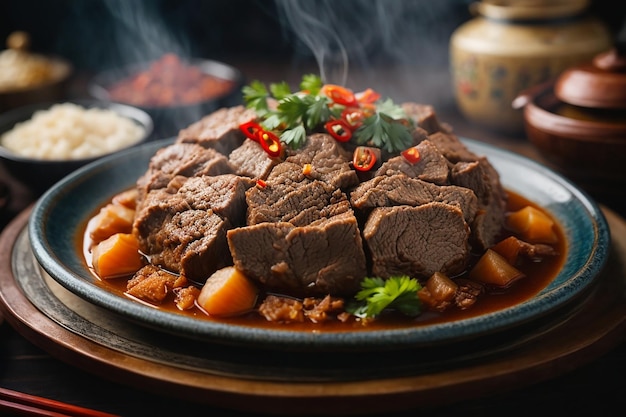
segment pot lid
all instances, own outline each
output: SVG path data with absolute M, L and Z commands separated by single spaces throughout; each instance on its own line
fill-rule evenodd
M 599 109 L 626 109 L 626 43 L 618 43 L 613 49 L 598 55 L 590 62 L 564 71 L 557 80 L 554 88 L 555 94 L 561 101 L 583 107 Z
M 474 14 L 478 14 L 490 18 L 502 20 L 521 21 L 529 20 L 534 21 L 539 21 L 572 17 L 580 14 L 587 10 L 591 0 L 484 0 L 470 3 L 470 11 Z

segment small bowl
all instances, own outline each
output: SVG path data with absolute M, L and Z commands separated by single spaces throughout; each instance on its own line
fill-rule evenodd
M 40 74 L 41 65 L 47 70 L 46 76 L 41 79 L 26 78 L 29 83 L 19 83 L 10 87 L 0 88 L 0 113 L 12 109 L 43 102 L 52 102 L 64 100 L 66 97 L 70 79 L 73 73 L 73 66 L 63 58 L 32 53 L 27 50 L 29 39 L 28 34 L 21 32 L 15 32 L 10 35 L 7 43 L 11 48 L 0 52 L 6 61 L 2 61 L 10 68 L 9 73 L 23 76 L 33 62 L 37 62 L 37 74 Z
M 67 175 L 79 168 L 104 156 L 113 154 L 124 149 L 136 146 L 146 142 L 153 130 L 153 122 L 151 117 L 143 110 L 130 106 L 117 103 L 105 102 L 89 99 L 83 100 L 68 100 L 61 103 L 73 103 L 86 108 L 96 108 L 109 109 L 124 117 L 128 118 L 143 128 L 144 133 L 140 139 L 132 144 L 102 155 L 79 159 L 38 159 L 22 156 L 4 147 L 0 141 L 0 161 L 6 168 L 9 174 L 36 194 L 40 194 Z M 26 106 L 11 110 L 0 115 L 0 137 L 5 133 L 10 130 L 18 123 L 30 120 L 37 111 L 50 109 L 54 105 L 62 102 L 52 102 Z
M 172 54 L 166 54 L 159 60 L 104 72 L 96 75 L 88 84 L 88 93 L 96 99 L 116 101 L 135 106 L 147 112 L 153 119 L 155 127 L 153 138 L 158 139 L 176 136 L 180 130 L 187 127 L 204 116 L 222 107 L 229 107 L 243 103 L 241 89 L 244 84 L 244 78 L 240 71 L 226 64 L 217 61 L 202 59 L 192 59 L 184 61 Z M 173 61 L 178 68 L 199 70 L 202 74 L 214 77 L 216 81 L 229 84 L 227 88 L 207 99 L 181 104 L 159 104 L 142 102 L 148 97 L 137 95 L 131 100 L 120 99 L 112 95 L 112 89 L 117 83 L 133 80 L 140 83 L 145 82 L 159 69 L 164 72 L 163 67 L 168 60 Z M 162 81 L 166 88 L 172 88 L 170 79 Z M 148 86 L 142 85 L 141 91 L 148 92 Z M 194 89 L 198 89 L 199 85 L 193 85 Z

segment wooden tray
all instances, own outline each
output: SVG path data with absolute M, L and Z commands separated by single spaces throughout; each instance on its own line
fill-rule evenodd
M 609 260 L 597 283 L 583 299 L 543 320 L 457 346 L 442 346 L 404 351 L 354 354 L 347 352 L 310 353 L 267 351 L 251 348 L 232 347 L 190 340 L 148 329 L 84 301 L 57 284 L 39 267 L 30 249 L 26 228 L 30 210 L 23 211 L 5 230 L 0 238 L 0 309 L 9 323 L 24 337 L 59 359 L 102 377 L 173 397 L 237 410 L 283 414 L 319 414 L 332 407 L 334 412 L 346 414 L 388 412 L 416 407 L 441 404 L 452 396 L 461 400 L 512 389 L 557 376 L 591 361 L 626 339 L 626 222 L 612 211 L 603 208 L 611 229 L 612 245 Z

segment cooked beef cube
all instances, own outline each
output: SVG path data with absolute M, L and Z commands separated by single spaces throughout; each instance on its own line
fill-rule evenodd
M 283 187 L 268 184 L 263 188 L 251 188 L 246 194 L 246 199 L 248 206 L 247 220 L 248 226 L 264 222 L 289 222 L 296 226 L 304 226 L 314 221 L 351 210 L 345 194 L 327 183 L 320 181 L 313 181 L 288 191 Z
M 402 206 L 375 208 L 370 215 L 363 230 L 363 235 L 372 258 L 372 274 L 383 278 L 400 275 L 407 275 L 426 279 L 436 272 L 440 272 L 449 276 L 454 276 L 464 271 L 468 260 L 470 251 L 469 242 L 470 229 L 464 219 L 462 211 L 456 206 L 437 202 L 432 202 L 416 207 Z
M 273 167 L 266 179 L 266 183 L 269 183 L 275 186 L 285 187 L 286 190 L 292 190 L 301 185 L 306 184 L 314 180 L 322 180 L 321 176 L 316 174 L 315 172 L 311 172 L 309 175 L 305 175 L 302 166 L 291 162 L 285 161 Z
M 141 248 L 151 260 L 152 263 L 171 271 L 178 272 L 193 281 L 202 283 L 215 271 L 232 263 L 226 240 L 226 231 L 232 227 L 229 222 L 211 211 L 197 210 L 187 210 L 176 214 L 165 220 L 160 229 L 154 230 L 144 238 L 140 239 Z
M 173 198 L 179 188 L 167 187 L 149 191 L 138 206 L 136 210 L 133 222 L 133 231 L 138 234 L 140 241 L 140 247 L 143 246 L 142 241 L 142 237 L 146 237 L 150 235 L 153 230 L 160 228 L 164 221 L 177 212 L 183 211 L 189 209 L 189 204 L 185 200 L 178 198 Z
M 178 190 L 177 195 L 188 204 L 191 209 L 200 210 L 211 210 L 223 218 L 227 218 L 233 226 L 244 225 L 246 212 L 245 195 L 246 191 L 255 184 L 254 180 L 248 178 L 230 174 L 214 176 L 203 176 L 190 178 Z
M 136 212 L 133 227 L 137 232 L 140 239 L 140 245 L 144 248 L 141 239 L 147 239 L 151 232 L 160 228 L 165 221 L 177 213 L 192 209 L 206 211 L 211 210 L 220 216 L 228 218 L 232 225 L 242 225 L 245 217 L 245 191 L 254 184 L 253 180 L 229 174 L 215 176 L 204 176 L 188 179 L 184 177 L 175 177 L 166 188 L 149 191 L 141 205 Z
M 149 165 L 147 172 L 137 181 L 141 196 L 147 191 L 167 186 L 171 179 L 178 175 L 186 177 L 190 177 L 202 175 L 216 175 L 228 173 L 234 173 L 234 169 L 230 164 L 227 157 L 212 149 L 206 149 L 199 145 L 190 143 L 175 143 L 158 150 L 151 159 Z
M 442 131 L 448 131 L 447 127 L 444 127 L 439 121 L 433 106 L 429 105 L 410 102 L 406 102 L 401 105 L 407 116 L 415 122 L 419 127 L 423 129 L 429 134 L 431 134 Z
M 484 286 L 477 282 L 466 279 L 458 279 L 454 281 L 458 284 L 457 291 L 455 295 L 454 302 L 457 307 L 461 309 L 466 309 L 474 305 L 477 300 L 485 291 Z
M 413 138 L 412 146 L 418 145 L 420 143 L 428 138 L 428 132 L 424 129 L 418 126 L 416 126 L 411 132 L 411 134 Z
M 245 275 L 275 290 L 285 290 L 303 295 L 325 295 L 329 293 L 335 295 L 352 294 L 358 289 L 360 280 L 366 275 L 366 262 L 360 234 L 354 214 L 350 211 L 329 218 L 316 221 L 310 225 L 298 227 L 286 222 L 272 223 L 263 223 L 229 230 L 227 236 L 235 267 L 242 271 Z
M 467 188 L 456 186 L 440 186 L 399 174 L 390 176 L 379 176 L 360 184 L 350 195 L 350 200 L 353 206 L 358 209 L 404 205 L 417 206 L 435 201 L 455 205 L 461 209 L 468 224 L 472 222 L 476 214 L 478 205 L 475 193 Z
M 297 226 L 303 226 L 321 218 L 326 218 L 350 210 L 346 195 L 331 184 L 313 178 L 304 174 L 300 165 L 289 162 L 283 162 L 275 167 L 267 178 L 265 187 L 250 188 L 246 194 L 246 201 L 248 206 L 247 221 L 250 226 L 263 222 L 289 222 Z
M 142 300 L 154 303 L 161 303 L 172 290 L 187 285 L 187 280 L 183 277 L 164 270 L 152 264 L 148 264 L 135 273 L 133 277 L 127 283 L 127 293 Z
M 204 282 L 209 275 L 216 270 L 232 263 L 225 236 L 226 230 L 236 225 L 244 225 L 245 215 L 245 190 L 253 184 L 252 179 L 227 174 L 216 176 L 204 176 L 191 178 L 186 181 L 173 194 L 164 189 L 149 191 L 141 208 L 136 214 L 133 226 L 138 237 L 141 250 L 150 257 L 152 262 L 174 272 L 178 272 L 195 281 Z
M 242 145 L 232 151 L 229 156 L 229 162 L 235 169 L 236 174 L 256 179 L 260 178 L 262 179 L 266 178 L 270 171 L 278 162 L 275 158 L 271 158 L 263 149 L 259 143 L 247 138 Z
M 211 148 L 224 155 L 230 154 L 233 150 L 241 145 L 245 138 L 244 134 L 239 130 L 239 126 L 256 118 L 256 112 L 252 109 L 248 109 L 241 105 L 233 107 L 220 109 L 206 116 L 179 132 L 176 141 L 182 143 L 194 143 L 206 148 Z
M 478 155 L 469 150 L 459 139 L 456 135 L 450 133 L 438 132 L 428 136 L 428 139 L 450 162 L 455 163 L 461 161 L 474 161 L 478 159 Z
M 460 162 L 454 165 L 451 171 L 451 182 L 457 185 L 471 189 L 475 192 L 479 202 L 479 211 L 472 226 L 474 242 L 478 247 L 484 250 L 495 244 L 500 235 L 505 217 L 506 201 L 506 194 L 499 180 L 498 174 L 492 166 L 485 158 L 482 157 L 473 162 Z
M 311 164 L 312 170 L 312 174 L 317 178 L 343 189 L 356 185 L 358 181 L 357 175 L 350 165 L 352 157 L 331 135 L 319 133 L 309 136 L 305 144 L 302 148 L 292 151 L 285 161 L 296 164 L 302 167 L 306 164 Z
M 418 162 L 412 163 L 402 156 L 396 156 L 383 163 L 380 168 L 376 171 L 375 176 L 386 175 L 403 174 L 411 178 L 415 178 L 441 185 L 448 184 L 449 167 L 446 159 L 430 141 L 424 140 L 416 146 L 420 154 L 420 158 Z

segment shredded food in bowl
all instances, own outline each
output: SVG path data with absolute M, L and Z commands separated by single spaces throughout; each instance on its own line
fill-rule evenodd
M 46 160 L 82 159 L 96 157 L 130 146 L 138 142 L 145 133 L 145 129 L 131 120 L 109 109 L 95 108 L 88 108 L 72 103 L 53 104 L 49 109 L 36 111 L 30 120 L 19 123 L 0 137 L 0 143 L 7 149 L 20 156 Z

